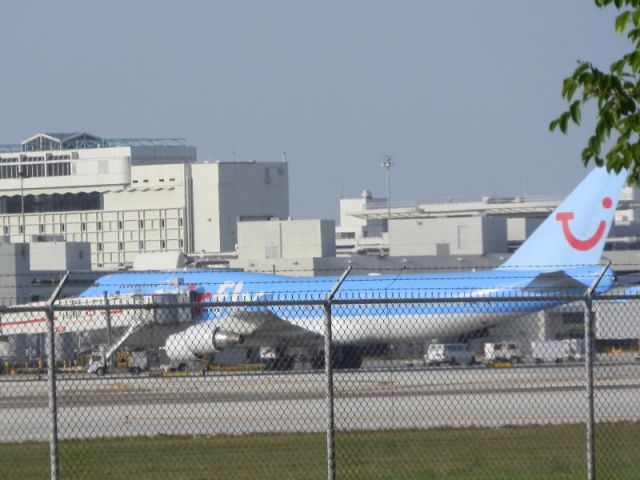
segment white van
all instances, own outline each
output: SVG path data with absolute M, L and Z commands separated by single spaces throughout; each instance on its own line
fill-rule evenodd
M 468 348 L 466 344 L 431 344 L 428 348 L 427 352 L 424 356 L 425 362 L 428 365 L 438 366 L 442 364 L 457 365 L 457 364 L 472 365 L 475 361 L 474 354 Z

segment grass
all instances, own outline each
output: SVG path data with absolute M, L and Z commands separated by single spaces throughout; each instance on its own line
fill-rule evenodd
M 504 480 L 544 479 L 581 480 L 585 478 L 584 454 L 585 430 L 581 425 L 523 427 L 340 432 L 336 436 L 336 466 L 338 479 L 448 479 L 462 480 L 479 479 Z M 62 441 L 60 445 L 60 480 L 76 479 L 141 480 L 185 479 L 194 480 L 214 479 L 326 479 L 325 440 L 324 434 L 291 434 L 255 434 L 238 436 L 192 437 L 175 437 L 171 436 Z M 617 423 L 598 425 L 598 479 L 635 480 L 640 479 L 640 423 Z M 31 480 L 48 478 L 48 443 L 25 443 L 0 444 L 0 477 L 4 480 Z

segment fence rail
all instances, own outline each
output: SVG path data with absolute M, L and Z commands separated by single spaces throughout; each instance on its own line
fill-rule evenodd
M 298 301 L 266 296 L 252 301 L 145 301 L 94 299 L 91 304 L 53 298 L 35 305 L 0 308 L 3 345 L 0 383 L 0 476 L 4 478 L 210 478 L 511 478 L 637 478 L 640 467 L 640 358 L 638 354 L 640 296 L 625 294 L 560 295 L 542 291 L 535 295 L 480 298 L 447 293 L 413 298 L 336 298 L 340 283 L 329 294 Z M 10 325 L 23 329 L 17 334 L 7 334 Z M 207 310 L 209 321 L 195 321 Z

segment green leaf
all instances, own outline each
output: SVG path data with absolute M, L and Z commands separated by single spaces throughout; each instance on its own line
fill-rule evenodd
M 630 40 L 634 42 L 637 42 L 640 37 L 640 32 L 637 28 L 633 28 L 635 29 L 632 29 L 628 32 L 627 37 Z
M 588 146 L 590 151 L 595 156 L 600 154 L 600 147 L 603 141 L 603 137 L 597 134 L 592 136 L 591 136 L 588 142 Z
M 634 72 L 637 72 L 640 67 L 640 55 L 638 52 L 634 52 L 628 56 L 628 62 Z
M 620 98 L 620 106 L 623 114 L 627 114 L 634 113 L 636 109 L 635 102 L 629 97 L 625 95 L 621 95 Z
M 567 130 L 568 123 L 569 117 L 569 112 L 564 112 L 559 118 L 559 127 L 562 133 L 566 134 Z
M 579 66 L 574 70 L 573 76 L 574 78 L 578 76 L 582 73 L 586 71 L 590 66 L 590 63 L 586 62 L 579 62 Z
M 582 85 L 584 85 L 590 81 L 592 77 L 592 72 L 586 71 L 581 73 L 578 77 L 578 83 Z
M 621 59 L 611 64 L 610 69 L 611 73 L 620 75 L 622 74 L 625 63 L 626 63 L 624 59 Z
M 570 101 L 572 98 L 578 86 L 577 82 L 571 78 L 567 78 L 564 82 L 563 88 L 561 93 L 562 97 Z
M 581 120 L 581 118 L 580 101 L 576 101 L 571 104 L 570 108 L 570 112 L 571 118 L 574 122 L 575 124 L 579 125 Z
M 614 116 L 609 110 L 605 110 L 601 112 L 601 116 L 604 122 L 610 127 L 615 127 L 616 123 Z
M 631 13 L 630 11 L 626 11 L 621 14 L 615 19 L 615 31 L 618 33 L 623 33 L 626 28 L 629 21 L 631 17 Z

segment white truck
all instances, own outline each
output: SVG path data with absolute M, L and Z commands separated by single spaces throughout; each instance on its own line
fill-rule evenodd
M 485 363 L 490 364 L 497 362 L 503 362 L 520 363 L 522 360 L 522 356 L 520 347 L 518 343 L 510 341 L 501 341 L 503 342 L 485 343 L 484 348 L 484 357 Z
M 126 365 L 129 371 L 136 374 L 149 369 L 149 357 L 147 351 L 130 351 L 132 352 L 127 352 Z M 93 353 L 87 371 L 89 373 L 95 373 L 100 376 L 104 375 L 109 368 L 110 358 L 102 349 Z
M 577 339 L 565 339 L 563 340 L 555 340 L 535 341 L 531 343 L 532 358 L 537 363 L 558 363 L 570 361 L 578 361 L 582 359 L 584 354 L 584 341 Z

